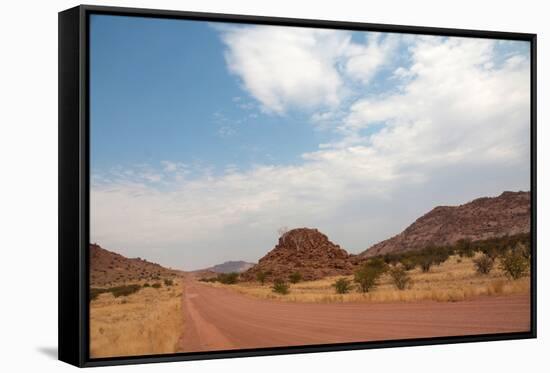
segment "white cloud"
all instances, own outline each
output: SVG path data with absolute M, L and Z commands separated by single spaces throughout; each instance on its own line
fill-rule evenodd
M 399 43 L 399 37 L 393 34 L 389 34 L 385 37 L 379 33 L 369 33 L 368 42 L 364 45 L 356 44 L 352 44 L 347 52 L 348 58 L 346 64 L 346 72 L 351 78 L 356 79 L 364 83 L 369 83 L 379 68 L 393 56 Z
M 382 64 L 387 61 L 398 45 L 399 39 L 396 35 L 384 36 L 372 32 L 364 43 L 353 43 L 350 31 L 340 31 L 270 26 L 248 26 L 224 29 L 222 36 L 227 47 L 226 58 L 229 69 L 241 79 L 244 86 L 251 96 L 260 102 L 264 111 L 281 114 L 292 108 L 315 110 L 320 108 L 333 109 L 339 106 L 353 91 L 346 81 L 351 78 L 368 84 Z
M 496 160 L 506 161 L 524 159 L 527 154 L 529 121 L 529 63 L 524 57 L 514 56 L 508 59 L 498 68 L 488 63 L 495 59 L 495 42 L 491 40 L 421 37 L 411 48 L 413 63 L 408 69 L 400 69 L 399 75 L 413 78 L 400 92 L 390 95 L 358 100 L 351 108 L 348 116 L 340 128 L 346 133 L 355 134 L 371 126 L 383 123 L 385 128 L 369 137 L 369 147 L 385 157 L 400 157 L 399 162 L 423 164 L 428 163 L 455 163 L 466 160 L 481 162 Z
M 226 60 L 230 70 L 241 78 L 244 86 L 263 106 L 265 110 L 282 114 L 289 107 L 295 106 L 315 107 L 320 105 L 335 106 L 341 101 L 343 84 L 340 77 L 334 66 L 340 50 L 349 42 L 349 37 L 344 33 L 312 29 L 269 26 L 256 27 L 249 26 L 227 29 L 223 35 L 223 39 L 227 46 Z
M 301 163 L 288 166 L 258 165 L 245 171 L 230 165 L 218 176 L 208 169 L 179 180 L 170 179 L 166 174 L 175 170 L 172 162 L 164 163 L 159 183 L 173 180 L 168 187 L 139 182 L 140 170 L 117 174 L 116 179 L 98 176 L 91 192 L 92 238 L 112 248 L 131 248 L 132 253 L 184 268 L 195 268 L 228 259 L 256 260 L 274 245 L 279 226 L 316 226 L 347 249 L 358 251 L 397 232 L 437 204 L 462 203 L 479 196 L 500 194 L 504 189 L 515 190 L 529 188 L 529 65 L 524 56 L 514 55 L 500 61 L 493 41 L 455 38 L 416 37 L 409 40 L 410 64 L 392 70 L 399 89 L 383 95 L 362 97 L 348 107 L 338 108 L 343 114 L 337 138 L 320 146 L 317 151 L 303 154 Z M 350 39 L 343 33 L 269 27 L 264 29 L 238 29 L 225 34 L 231 50 L 228 60 L 233 71 L 241 77 L 246 88 L 267 109 L 281 114 L 294 105 L 306 107 L 341 104 L 337 92 L 344 90 L 342 76 L 334 64 L 336 56 L 346 55 L 341 49 L 350 50 Z M 372 65 L 357 62 L 348 74 L 362 74 L 364 82 L 372 78 Z M 375 40 L 376 48 L 391 50 L 379 39 Z M 310 63 L 318 68 L 300 74 Z M 331 118 L 329 114 L 318 114 L 320 120 Z M 317 82 L 318 75 L 326 75 L 328 79 Z M 309 91 L 316 93 L 302 98 Z

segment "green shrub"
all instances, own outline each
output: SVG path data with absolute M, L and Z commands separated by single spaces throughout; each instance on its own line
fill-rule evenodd
M 404 269 L 408 271 L 411 270 L 413 270 L 417 265 L 417 263 L 411 258 L 404 258 L 400 260 L 400 262 Z
M 464 238 L 453 245 L 439 247 L 429 246 L 418 250 L 414 250 L 395 254 L 386 254 L 377 257 L 388 263 L 395 264 L 399 262 L 404 266 L 406 270 L 410 270 L 424 262 L 424 270 L 428 272 L 433 265 L 439 265 L 444 262 L 452 255 L 458 255 L 457 263 L 461 262 L 463 257 L 473 257 L 476 251 L 484 253 L 494 260 L 498 256 L 503 256 L 511 248 L 520 252 L 526 259 L 530 260 L 531 251 L 530 247 L 531 241 L 531 237 L 530 233 L 524 233 L 511 236 L 496 237 L 484 240 L 472 241 Z M 430 258 L 430 260 L 424 258 Z
M 460 239 L 455 245 L 456 250 L 458 253 L 460 257 L 466 257 L 470 258 L 474 256 L 475 252 L 474 251 L 474 247 L 470 239 Z
M 403 290 L 411 286 L 412 282 L 411 278 L 403 266 L 397 266 L 392 268 L 389 272 L 391 278 L 393 283 L 398 290 Z
M 515 251 L 520 253 L 525 259 L 530 260 L 531 255 L 531 251 L 529 247 L 525 244 L 521 242 L 519 242 L 515 245 L 514 249 Z
M 431 268 L 434 263 L 433 257 L 426 255 L 422 255 L 418 260 L 418 262 L 423 273 L 424 272 L 429 272 Z
M 90 301 L 93 300 L 97 299 L 98 296 L 103 293 L 108 292 L 108 289 L 100 288 L 90 288 L 89 295 Z
M 529 261 L 521 252 L 514 250 L 510 250 L 501 257 L 500 263 L 500 267 L 503 272 L 510 278 L 515 280 L 527 275 L 529 270 Z
M 162 286 L 161 283 L 153 283 L 151 286 L 156 289 L 162 288 L 160 287 Z
M 482 248 L 481 250 L 484 254 L 486 256 L 494 262 L 497 257 L 498 257 L 499 253 L 497 249 L 493 247 Z
M 261 285 L 264 285 L 265 281 L 267 277 L 267 273 L 263 271 L 259 271 L 256 275 L 256 278 L 258 282 L 260 282 Z
M 232 272 L 230 273 L 220 273 L 217 277 L 217 281 L 224 284 L 236 284 L 238 281 L 239 274 L 236 272 Z
M 295 284 L 301 281 L 302 280 L 302 276 L 301 273 L 296 271 L 297 272 L 292 273 L 289 277 L 289 281 L 294 284 Z
M 164 279 L 164 284 L 167 286 L 173 286 L 173 280 L 171 279 Z
M 152 286 L 148 283 L 144 283 L 143 286 L 144 288 Z
M 355 272 L 354 276 L 354 280 L 359 286 L 359 290 L 364 293 L 368 292 L 376 287 L 379 277 L 385 272 L 387 268 L 387 264 L 383 260 L 379 258 L 373 258 L 368 261 L 364 264 Z
M 387 264 L 395 265 L 396 264 L 399 262 L 400 258 L 398 254 L 385 254 L 383 257 L 384 262 Z
M 212 277 L 208 278 L 200 278 L 199 281 L 204 282 L 216 282 L 217 280 L 217 278 L 215 277 Z
M 483 254 L 477 258 L 473 260 L 476 271 L 478 274 L 483 275 L 489 274 L 492 269 L 494 264 L 494 260 L 490 256 L 486 254 Z
M 335 289 L 337 294 L 343 294 L 348 293 L 351 289 L 351 281 L 346 278 L 342 277 L 343 278 L 340 278 L 332 285 Z
M 109 289 L 109 290 L 113 295 L 114 297 L 127 296 L 132 294 L 140 290 L 141 286 L 137 284 L 133 284 L 129 285 L 126 285 L 114 287 Z
M 289 286 L 284 280 L 280 279 L 276 279 L 274 282 L 272 289 L 273 292 L 284 295 L 288 294 L 290 292 L 289 287 Z

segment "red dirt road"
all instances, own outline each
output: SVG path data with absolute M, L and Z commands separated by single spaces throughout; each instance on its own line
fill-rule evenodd
M 380 303 L 376 304 L 356 303 L 332 304 L 290 303 L 256 299 L 225 289 L 216 288 L 188 279 L 185 284 L 184 298 L 185 326 L 181 342 L 182 351 L 186 352 L 268 347 L 397 339 L 526 331 L 530 330 L 530 308 L 529 295 L 479 298 L 475 300 L 452 303 L 425 302 L 411 303 Z

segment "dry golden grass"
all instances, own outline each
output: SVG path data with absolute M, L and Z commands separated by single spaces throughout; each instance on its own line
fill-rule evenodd
M 110 293 L 101 294 L 90 303 L 90 353 L 92 358 L 156 354 L 171 353 L 178 352 L 178 344 L 183 328 L 184 322 L 182 308 L 182 291 L 183 287 L 181 279 L 176 279 L 173 286 L 168 287 L 163 284 L 161 288 L 144 288 L 133 294 L 116 298 Z
M 273 293 L 269 283 L 262 286 L 258 283 L 240 283 L 236 285 L 224 285 L 217 283 L 209 283 L 210 286 L 225 287 L 246 295 L 264 299 L 270 299 L 293 302 L 312 302 L 327 303 L 350 302 L 410 302 L 427 300 L 443 302 L 465 300 L 480 296 L 506 295 L 530 292 L 530 281 L 528 277 L 517 280 L 510 280 L 499 270 L 497 262 L 490 275 L 478 275 L 474 269 L 473 258 L 460 258 L 453 256 L 440 266 L 435 266 L 427 273 L 423 273 L 417 268 L 409 272 L 413 281 L 411 289 L 397 290 L 387 274 L 382 276 L 376 289 L 368 293 L 360 293 L 354 288 L 350 293 L 337 295 L 332 284 L 340 277 L 333 277 L 290 285 L 290 294 L 284 295 Z M 353 281 L 353 276 L 343 276 L 348 278 Z

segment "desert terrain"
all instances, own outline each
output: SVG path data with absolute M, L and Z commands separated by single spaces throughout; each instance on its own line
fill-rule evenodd
M 139 258 L 128 258 L 105 249 L 93 243 L 90 247 L 90 356 L 94 358 L 171 353 L 178 352 L 178 343 L 184 323 L 184 313 L 182 312 L 183 286 L 182 278 L 183 272 L 166 268 Z
M 530 331 L 530 202 L 528 192 L 505 192 L 499 197 L 478 199 L 460 206 L 437 207 L 418 219 L 401 233 L 356 255 L 349 253 L 316 228 L 283 229 L 276 245 L 254 264 L 237 260 L 190 272 L 166 268 L 139 258 L 130 259 L 91 244 L 90 346 L 91 358 L 303 345 L 516 332 Z

